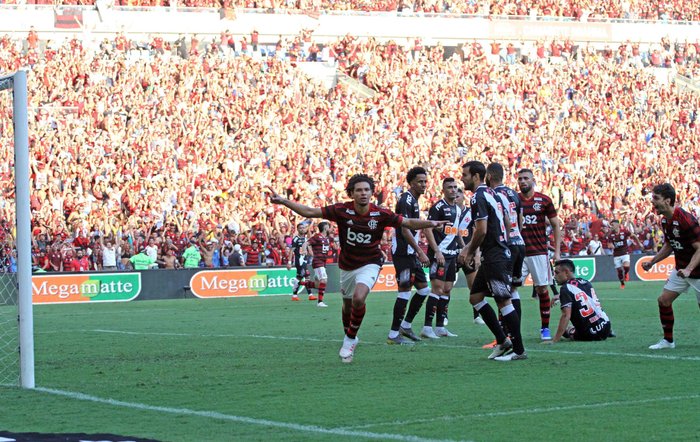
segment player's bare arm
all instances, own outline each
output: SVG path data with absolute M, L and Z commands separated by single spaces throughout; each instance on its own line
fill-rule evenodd
M 407 218 L 403 218 L 401 226 L 406 227 L 412 230 L 418 230 L 423 229 L 434 228 L 442 226 L 450 222 L 446 220 L 440 221 L 430 220 L 426 220 Z
M 645 271 L 649 271 L 652 267 L 652 266 L 666 258 L 672 254 L 673 250 L 669 243 L 666 242 L 659 251 L 650 261 L 642 263 L 642 267 Z
M 561 315 L 557 330 L 552 340 L 548 341 L 543 341 L 542 344 L 552 344 L 556 342 L 560 341 L 567 328 L 571 315 L 571 307 L 565 307 L 561 309 Z
M 692 272 L 700 263 L 700 242 L 696 242 L 692 244 L 695 251 L 688 265 L 683 269 L 678 270 L 678 276 L 684 278 L 688 278 Z
M 322 212 L 320 208 L 313 207 L 307 206 L 302 204 L 282 197 L 275 192 L 272 188 L 268 188 L 270 192 L 270 203 L 282 205 L 288 208 L 294 212 L 304 217 L 309 218 L 322 218 Z
M 474 227 L 473 236 L 467 247 L 463 248 L 458 257 L 458 263 L 463 264 L 469 264 L 475 259 L 476 253 L 485 238 L 487 231 L 487 218 L 475 220 Z
M 424 232 L 430 248 L 433 252 L 437 263 L 440 266 L 444 266 L 445 262 L 445 259 L 439 248 L 439 247 L 434 237 L 433 230 L 431 229 L 426 229 Z
M 524 216 L 522 210 L 521 210 L 518 215 L 518 228 L 521 233 L 524 228 Z
M 553 230 L 554 242 L 554 260 L 556 261 L 560 260 L 561 246 L 561 240 L 562 242 L 561 233 L 561 225 L 560 221 L 558 217 L 553 217 L 548 219 L 549 220 Z
M 288 249 L 287 258 L 287 269 L 289 270 L 291 269 L 294 257 L 293 249 L 291 247 Z
M 429 263 L 429 259 L 427 256 L 419 246 L 416 241 L 409 229 L 405 227 L 401 227 L 401 233 L 403 237 L 410 247 L 412 247 L 416 252 L 417 257 L 419 261 L 423 266 L 427 266 Z

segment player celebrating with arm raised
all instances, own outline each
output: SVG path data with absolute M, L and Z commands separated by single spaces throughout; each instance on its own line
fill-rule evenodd
M 671 253 L 675 253 L 676 272 L 670 274 L 661 294 L 658 299 L 659 311 L 664 337 L 657 343 L 648 347 L 653 350 L 675 348 L 675 342 L 673 337 L 674 317 L 672 303 L 683 293 L 691 289 L 695 292 L 700 308 L 700 226 L 697 219 L 690 213 L 675 205 L 676 201 L 676 191 L 669 183 L 663 183 L 655 186 L 652 190 L 652 204 L 655 210 L 662 216 L 661 225 L 664 235 L 664 245 L 650 261 L 642 264 L 643 269 L 647 271 L 651 269 L 653 265 L 668 257 Z
M 398 295 L 393 308 L 393 319 L 390 331 L 386 343 L 402 345 L 411 344 L 403 336 L 413 341 L 422 340 L 412 331 L 412 322 L 430 292 L 423 267 L 429 265 L 429 258 L 418 245 L 418 232 L 404 227 L 396 229 L 392 242 L 392 258 L 396 273 L 398 289 Z M 406 178 L 410 189 L 401 195 L 396 205 L 395 213 L 409 219 L 418 219 L 420 215 L 419 197 L 425 193 L 427 182 L 427 171 L 421 167 L 414 167 L 408 171 Z M 410 298 L 411 286 L 416 288 L 416 293 Z
M 460 252 L 459 261 L 468 264 L 473 262 L 477 249 L 481 250 L 482 262 L 477 271 L 470 293 L 470 302 L 495 336 L 497 343 L 488 359 L 504 361 L 527 359 L 520 331 L 520 319 L 511 301 L 512 264 L 510 251 L 507 244 L 508 230 L 504 223 L 504 213 L 501 206 L 497 201 L 495 192 L 485 185 L 486 168 L 482 162 L 470 161 L 463 165 L 462 178 L 466 190 L 474 192 L 471 202 L 471 209 L 474 226 L 472 238 L 468 245 Z M 511 335 L 512 341 L 507 338 L 493 309 L 485 299 L 486 295 L 494 298 L 503 317 L 503 321 Z
M 529 273 L 531 274 L 540 305 L 541 329 L 541 339 L 545 341 L 551 339 L 551 334 L 549 329 L 551 301 L 547 287 L 553 283 L 552 272 L 548 257 L 546 223 L 548 218 L 553 230 L 554 240 L 554 261 L 560 261 L 561 237 L 560 222 L 557 216 L 557 212 L 550 197 L 535 191 L 535 179 L 531 169 L 521 169 L 518 173 L 518 183 L 521 193 L 518 195 L 522 204 L 523 226 L 522 234 L 525 244 L 525 256 L 522 277 L 524 281 Z
M 339 355 L 343 362 L 349 362 L 353 360 L 355 348 L 358 342 L 357 335 L 366 311 L 366 299 L 379 275 L 382 256 L 379 246 L 385 227 L 417 229 L 438 227 L 445 222 L 404 218 L 389 210 L 378 207 L 370 202 L 375 186 L 373 179 L 365 174 L 356 174 L 351 177 L 345 190 L 352 201 L 321 207 L 310 207 L 284 198 L 271 190 L 271 203 L 283 205 L 300 215 L 309 218 L 323 218 L 334 222 L 338 225 L 340 241 L 339 267 L 341 272 L 340 283 L 343 298 L 342 319 L 345 335 Z
M 424 231 L 429 245 L 431 292 L 426 306 L 425 321 L 421 336 L 430 339 L 437 339 L 441 337 L 454 337 L 458 336 L 448 331 L 444 323 L 450 298 L 451 291 L 457 276 L 457 257 L 461 249 L 462 243 L 458 228 L 461 217 L 461 209 L 455 202 L 457 195 L 458 187 L 455 178 L 448 177 L 443 180 L 443 198 L 432 206 L 429 211 L 428 219 L 447 222 L 441 229 L 428 229 Z M 435 332 L 432 326 L 433 318 L 436 313 L 437 315 Z

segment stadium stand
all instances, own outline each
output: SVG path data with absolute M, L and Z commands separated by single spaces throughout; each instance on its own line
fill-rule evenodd
M 102 253 L 99 237 L 115 240 L 121 248 L 121 266 L 154 236 L 159 255 L 172 247 L 179 255 L 192 241 L 226 256 L 238 244 L 249 251 L 254 241 L 262 244 L 261 264 L 280 265 L 297 220 L 267 203 L 264 190 L 270 185 L 298 200 L 318 205 L 341 198 L 347 177 L 360 170 L 379 178 L 377 201 L 392 208 L 407 168 L 420 163 L 432 170 L 426 201 L 439 199 L 439 181 L 446 175 L 458 176 L 463 160 L 499 161 L 508 166 L 511 176 L 522 166 L 536 169 L 539 188 L 553 196 L 567 229 L 567 248 L 571 248 L 573 232 L 585 240 L 600 229 L 603 219 L 620 218 L 633 225 L 641 238 L 660 239 L 644 195 L 661 177 L 674 183 L 681 200 L 697 212 L 698 202 L 698 95 L 663 79 L 676 69 L 694 77 L 697 72 L 698 44 L 663 41 L 649 46 L 627 43 L 599 50 L 576 41 L 466 43 L 456 48 L 380 41 L 347 36 L 330 44 L 328 52 L 340 70 L 377 92 L 362 98 L 343 85 L 329 90 L 307 78 L 296 64 L 310 57 L 311 36 L 281 39 L 273 56 L 264 57 L 222 35 L 220 41 L 164 41 L 157 36 L 148 41 L 133 41 L 125 33 L 89 47 L 77 36 L 57 45 L 28 34 L 22 38 L 0 37 L 0 72 L 29 66 L 34 234 L 36 264 L 52 271 L 52 262 L 72 263 L 71 248 L 90 249 L 91 268 L 100 268 Z M 4 158 L 12 158 L 10 107 L 6 96 L 0 98 L 0 151 Z M 12 169 L 5 164 L 0 174 L 2 188 L 11 193 Z M 4 220 L 14 219 L 10 204 L 2 204 Z
M 406 14 L 450 14 L 528 17 L 561 17 L 579 21 L 598 20 L 638 20 L 691 22 L 700 20 L 700 7 L 696 2 L 689 0 L 672 0 L 660 2 L 651 2 L 639 0 L 612 1 L 572 0 L 561 1 L 543 0 L 514 1 L 516 0 L 482 3 L 466 0 L 268 0 L 259 1 L 249 0 L 116 0 L 113 5 L 128 7 L 159 7 L 175 5 L 186 7 L 203 8 L 237 8 L 255 10 L 266 12 L 284 12 L 298 10 L 313 10 L 319 13 L 343 11 L 386 12 L 396 11 Z M 56 2 L 48 0 L 4 0 L 4 4 L 73 5 L 94 5 L 96 0 L 67 0 Z

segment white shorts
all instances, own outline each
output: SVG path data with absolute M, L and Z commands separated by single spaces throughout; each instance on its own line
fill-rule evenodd
M 341 294 L 344 299 L 352 299 L 357 284 L 362 284 L 366 286 L 371 290 L 375 284 L 378 278 L 381 269 L 379 265 L 373 264 L 368 264 L 357 269 L 349 271 L 340 269 L 340 278 Z
M 664 289 L 681 294 L 682 294 L 688 291 L 688 289 L 692 289 L 695 293 L 698 302 L 700 305 L 700 279 L 684 278 L 677 275 L 676 271 L 673 271 L 669 276 L 664 287 Z
M 629 267 L 630 261 L 630 257 L 628 253 L 627 255 L 615 256 L 614 257 L 614 265 L 615 269 L 623 267 L 625 262 Z
M 525 256 L 522 269 L 522 280 L 525 281 L 528 275 L 532 275 L 533 285 L 536 286 L 550 286 L 553 282 L 553 277 L 549 260 L 547 255 L 538 255 L 534 256 Z
M 314 280 L 318 281 L 323 280 L 327 280 L 327 276 L 326 267 L 319 267 L 313 269 L 314 273 Z

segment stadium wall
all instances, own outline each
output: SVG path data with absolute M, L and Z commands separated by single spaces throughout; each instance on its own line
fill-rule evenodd
M 402 16 L 396 13 L 368 14 L 341 13 L 321 15 L 317 18 L 306 14 L 272 14 L 237 11 L 228 18 L 215 9 L 195 9 L 181 10 L 166 8 L 104 8 L 100 11 L 93 7 L 70 7 L 82 10 L 82 22 L 73 29 L 57 29 L 54 7 L 0 5 L 0 33 L 26 33 L 32 25 L 43 38 L 78 35 L 100 39 L 125 31 L 135 38 L 146 38 L 153 34 L 170 35 L 175 38 L 183 34 L 196 34 L 213 37 L 228 29 L 235 35 L 249 35 L 252 30 L 259 30 L 261 43 L 275 43 L 280 35 L 288 36 L 298 35 L 302 29 L 314 29 L 314 39 L 319 43 L 327 43 L 347 34 L 364 37 L 372 36 L 381 40 L 423 37 L 425 45 L 440 42 L 444 45 L 457 44 L 469 39 L 530 40 L 555 38 L 560 39 L 570 38 L 574 41 L 598 43 L 630 41 L 656 44 L 663 37 L 669 37 L 671 41 L 700 39 L 700 27 L 698 23 L 624 22 L 581 22 L 523 17 L 507 19 L 474 17 L 423 16 Z
M 45 273 L 33 275 L 33 304 L 104 302 L 189 298 L 228 298 L 232 297 L 290 295 L 296 271 L 283 268 L 247 267 L 234 269 L 212 269 L 156 270 L 106 273 L 67 273 L 59 274 Z M 617 281 L 617 276 L 613 264 L 613 258 L 609 256 L 595 257 L 575 257 L 578 276 L 594 281 Z M 645 281 L 663 281 L 674 268 L 673 256 L 659 263 L 649 272 L 642 272 L 641 263 L 651 260 L 651 256 L 632 254 L 630 280 L 634 282 Z M 373 291 L 395 293 L 396 283 L 393 265 L 386 264 Z M 328 292 L 339 292 L 339 270 L 337 265 L 329 265 L 327 269 L 328 277 Z M 461 274 L 456 286 L 461 289 L 466 287 L 464 278 Z

